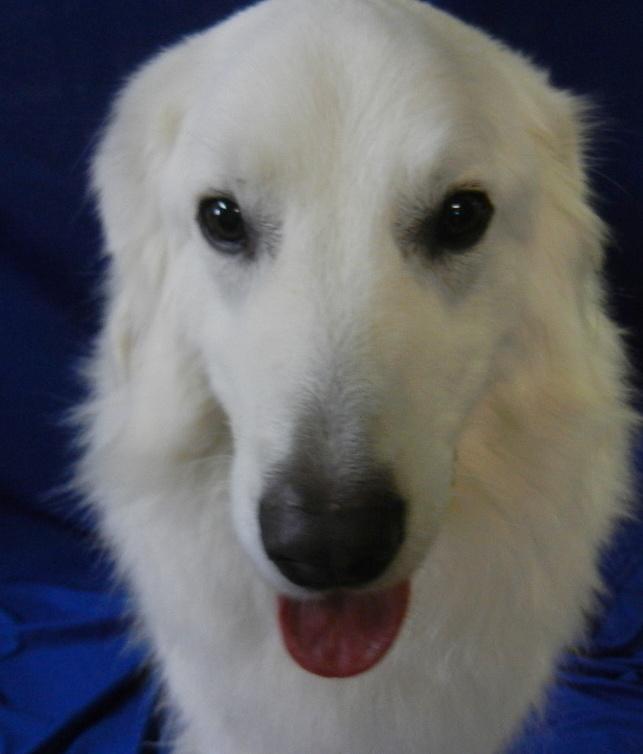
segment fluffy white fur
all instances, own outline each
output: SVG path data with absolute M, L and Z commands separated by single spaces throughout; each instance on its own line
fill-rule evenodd
M 617 330 L 605 314 L 600 267 L 603 229 L 588 205 L 582 158 L 582 106 L 519 56 L 440 11 L 411 0 L 269 0 L 162 53 L 133 76 L 118 99 L 95 160 L 93 178 L 111 262 L 105 324 L 90 368 L 94 394 L 84 414 L 87 444 L 80 476 L 152 645 L 177 719 L 176 753 L 185 754 L 487 754 L 501 750 L 545 692 L 561 650 L 579 640 L 600 586 L 596 559 L 628 507 L 628 448 L 633 416 L 626 403 L 625 362 Z M 297 594 L 266 559 L 258 538 L 257 501 L 266 472 L 289 452 L 302 407 L 314 401 L 326 411 L 335 463 L 349 463 L 355 446 L 367 442 L 369 453 L 391 467 L 410 507 L 407 541 L 383 583 L 412 578 L 411 612 L 392 651 L 370 672 L 345 680 L 322 679 L 305 672 L 286 655 L 276 623 L 275 594 Z M 409 242 L 404 231 L 455 186 L 483 186 L 497 209 L 483 242 L 466 254 L 433 262 Z M 254 262 L 219 254 L 204 242 L 194 218 L 200 196 L 229 192 L 264 231 Z

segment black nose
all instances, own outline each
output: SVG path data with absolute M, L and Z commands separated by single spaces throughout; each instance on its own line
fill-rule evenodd
M 404 538 L 405 503 L 391 485 L 389 474 L 370 474 L 368 480 L 344 485 L 325 485 L 305 480 L 295 481 L 286 474 L 271 484 L 262 497 L 259 509 L 260 532 L 266 553 L 283 575 L 296 585 L 318 590 L 363 585 L 380 576 L 394 558 Z

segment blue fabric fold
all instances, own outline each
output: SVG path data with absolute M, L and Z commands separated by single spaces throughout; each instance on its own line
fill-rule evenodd
M 0 754 L 132 754 L 141 750 L 151 725 L 157 689 L 144 664 L 144 650 L 131 641 L 124 597 L 110 582 L 108 568 L 101 562 L 81 531 L 63 524 L 16 512 L 0 515 Z

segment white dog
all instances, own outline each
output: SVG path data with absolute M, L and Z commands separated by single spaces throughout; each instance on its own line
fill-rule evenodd
M 176 752 L 195 754 L 488 754 L 506 747 L 528 712 L 542 704 L 562 649 L 579 640 L 600 586 L 596 560 L 628 506 L 628 450 L 634 417 L 626 402 L 625 361 L 617 330 L 604 311 L 600 266 L 603 228 L 588 205 L 582 158 L 582 106 L 519 56 L 445 14 L 414 0 L 269 0 L 164 52 L 132 78 L 117 102 L 95 160 L 93 178 L 112 262 L 106 319 L 90 371 L 95 392 L 83 418 L 87 442 L 80 475 L 151 643 L 176 719 Z

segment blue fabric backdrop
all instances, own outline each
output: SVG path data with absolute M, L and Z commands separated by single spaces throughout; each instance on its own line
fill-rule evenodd
M 186 0 L 83 2 L 79 0 L 4 0 L 0 33 L 0 754 L 135 754 L 157 739 L 154 683 L 141 663 L 140 651 L 127 644 L 123 596 L 109 587 L 107 568 L 91 547 L 91 525 L 76 510 L 64 487 L 71 459 L 70 434 L 61 419 L 82 393 L 74 367 L 96 328 L 99 232 L 86 191 L 86 164 L 108 103 L 126 73 L 161 46 L 223 17 L 241 3 Z M 552 70 L 555 83 L 592 95 L 601 107 L 605 122 L 598 135 L 594 181 L 601 211 L 615 231 L 608 269 L 614 288 L 613 308 L 621 322 L 629 328 L 634 361 L 643 364 L 643 328 L 639 309 L 643 282 L 640 227 L 643 214 L 643 89 L 639 73 L 643 62 L 643 11 L 638 0 L 594 4 L 586 1 L 446 0 L 438 3 L 527 51 Z M 626 754 L 643 752 L 643 524 L 632 523 L 605 557 L 604 570 L 613 592 L 595 626 L 592 643 L 585 654 L 566 657 L 549 706 L 547 725 L 528 730 L 511 754 Z

